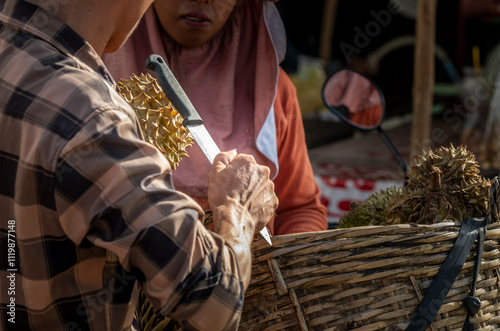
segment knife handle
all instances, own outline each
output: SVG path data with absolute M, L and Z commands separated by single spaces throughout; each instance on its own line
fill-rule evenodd
M 151 54 L 146 60 L 146 68 L 153 71 L 160 85 L 167 97 L 184 119 L 182 124 L 185 126 L 190 125 L 194 126 L 203 124 L 203 121 L 199 115 L 184 91 L 171 71 L 162 57 L 156 54 Z

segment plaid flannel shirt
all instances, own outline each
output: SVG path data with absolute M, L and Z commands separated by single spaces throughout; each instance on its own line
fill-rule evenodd
M 115 91 L 115 84 L 98 56 L 89 44 L 52 14 L 25 1 L 9 0 L 0 15 L 0 314 L 0 328 L 22 330 L 130 330 L 135 309 L 138 279 L 157 311 L 167 314 L 193 328 L 209 330 L 234 329 L 239 321 L 244 295 L 243 287 L 234 254 L 219 236 L 206 230 L 201 223 L 203 212 L 193 200 L 173 189 L 170 169 L 167 162 L 157 150 L 143 141 L 134 112 Z

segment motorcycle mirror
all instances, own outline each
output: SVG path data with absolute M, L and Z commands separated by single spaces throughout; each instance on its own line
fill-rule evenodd
M 344 68 L 336 71 L 330 75 L 323 85 L 322 92 L 323 101 L 326 107 L 335 115 L 348 124 L 360 130 L 366 131 L 377 130 L 384 142 L 398 162 L 404 173 L 406 179 L 407 166 L 391 141 L 381 127 L 385 114 L 386 105 L 384 95 L 376 84 L 371 80 L 360 73 L 348 68 Z
M 385 100 L 383 95 L 375 83 L 361 74 L 350 69 L 342 69 L 333 73 L 325 82 L 323 86 L 322 95 L 324 103 L 331 112 L 345 122 L 360 130 L 370 131 L 378 128 L 381 124 L 385 114 Z

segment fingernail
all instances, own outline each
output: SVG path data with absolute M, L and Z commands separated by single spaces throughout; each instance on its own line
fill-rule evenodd
M 236 157 L 237 153 L 237 149 L 233 149 L 229 151 L 230 155 L 230 160 L 232 160 Z

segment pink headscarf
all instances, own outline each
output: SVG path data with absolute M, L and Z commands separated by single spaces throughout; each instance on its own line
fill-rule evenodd
M 220 33 L 211 41 L 197 48 L 186 49 L 174 42 L 164 31 L 157 18 L 153 6 L 148 10 L 136 30 L 126 44 L 118 51 L 112 54 L 104 54 L 103 59 L 114 79 L 127 79 L 133 74 L 146 73 L 145 60 L 151 54 L 160 54 L 165 60 L 204 121 L 206 127 L 222 151 L 237 149 L 239 153 L 253 154 L 258 163 L 266 165 L 270 168 L 272 179 L 276 176 L 278 169 L 276 134 L 273 105 L 277 87 L 279 63 L 283 59 L 286 42 L 283 24 L 274 3 L 264 0 L 245 0 L 235 8 L 232 15 Z M 182 160 L 178 168 L 173 173 L 175 187 L 191 196 L 206 197 L 207 191 L 207 181 L 210 164 L 198 146 L 195 144 L 187 150 L 190 157 Z

